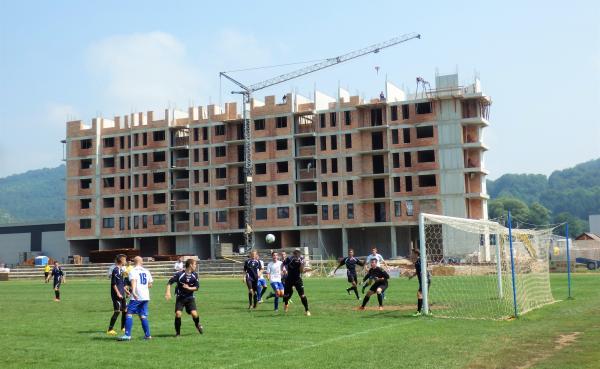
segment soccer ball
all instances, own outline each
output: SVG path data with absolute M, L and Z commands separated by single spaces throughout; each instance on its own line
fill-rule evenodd
M 276 239 L 274 235 L 272 234 L 267 234 L 265 238 L 266 243 L 270 244 L 274 243 Z

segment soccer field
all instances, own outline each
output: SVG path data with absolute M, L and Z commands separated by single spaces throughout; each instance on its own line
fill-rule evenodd
M 164 368 L 187 367 L 210 368 L 542 368 L 600 368 L 600 274 L 574 274 L 573 281 L 574 300 L 564 300 L 529 313 L 514 321 L 462 320 L 410 316 L 414 311 L 417 280 L 393 279 L 387 292 L 385 311 L 356 311 L 357 301 L 345 292 L 347 285 L 343 278 L 306 278 L 305 284 L 312 317 L 305 317 L 298 296 L 294 296 L 289 313 L 274 313 L 271 299 L 254 311 L 247 311 L 247 291 L 240 279 L 202 279 L 197 301 L 205 334 L 201 336 L 195 331 L 190 317 L 184 314 L 182 321 L 182 338 L 174 338 L 173 317 L 174 301 L 164 301 L 165 280 L 156 280 L 153 288 L 149 319 L 154 340 L 144 341 L 139 319 L 135 319 L 132 342 L 118 342 L 104 333 L 112 312 L 108 280 L 68 280 L 61 289 L 61 303 L 53 302 L 52 286 L 41 281 L 20 281 L 0 282 L 0 350 L 0 368 Z M 552 274 L 554 298 L 563 299 L 566 295 L 566 275 Z M 372 297 L 369 307 L 375 308 L 377 300 Z

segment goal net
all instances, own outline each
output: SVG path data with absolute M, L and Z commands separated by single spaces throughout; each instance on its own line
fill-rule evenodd
M 522 314 L 554 301 L 551 291 L 549 277 L 549 254 L 552 242 L 552 229 L 535 230 L 531 229 L 512 229 L 512 259 L 509 238 L 509 229 L 498 223 L 484 220 L 475 220 L 426 214 L 422 214 L 420 220 L 420 231 L 425 243 L 420 246 L 425 252 L 421 257 L 422 262 L 426 261 L 428 272 L 432 274 L 426 306 L 435 316 L 476 319 L 503 319 Z

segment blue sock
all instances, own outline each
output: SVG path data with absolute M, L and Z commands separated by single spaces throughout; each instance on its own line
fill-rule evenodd
M 125 336 L 131 336 L 131 332 L 133 323 L 133 318 L 131 315 L 127 315 L 125 323 Z
M 145 318 L 141 318 L 141 324 L 146 337 L 149 337 L 150 335 L 150 330 L 149 323 L 147 317 Z
M 277 295 L 274 299 L 274 309 L 277 310 L 278 310 L 279 302 L 279 298 Z

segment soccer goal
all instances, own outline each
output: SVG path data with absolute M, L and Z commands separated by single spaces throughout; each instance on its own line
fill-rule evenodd
M 551 249 L 552 229 L 537 230 L 529 229 L 510 229 L 493 221 L 467 219 L 427 214 L 421 214 L 419 220 L 421 260 L 423 281 L 426 273 L 431 273 L 431 283 L 429 287 L 423 282 L 423 308 L 425 313 L 431 311 L 435 316 L 456 318 L 479 319 L 504 319 L 517 316 L 554 301 L 551 291 L 549 277 L 549 253 Z

